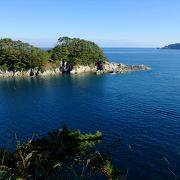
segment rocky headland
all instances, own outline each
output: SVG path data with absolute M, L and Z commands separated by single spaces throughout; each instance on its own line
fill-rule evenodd
M 110 63 L 108 59 L 102 49 L 98 45 L 93 42 L 77 38 L 61 37 L 58 40 L 57 45 L 47 51 L 24 42 L 20 41 L 13 40 L 9 38 L 0 39 L 0 77 L 28 77 L 47 76 L 51 76 L 61 74 L 72 74 L 93 73 L 97 74 L 116 73 L 126 73 L 136 71 L 147 70 L 151 69 L 149 67 L 142 65 L 136 65 L 132 66 L 123 64 L 114 63 Z
M 43 71 L 39 71 L 39 69 L 37 68 L 31 69 L 27 71 L 15 71 L 17 72 L 9 71 L 4 71 L 0 70 L 0 77 L 28 77 L 47 76 L 52 76 L 60 74 L 78 74 L 89 73 L 98 74 L 117 73 L 117 74 L 138 71 L 150 70 L 151 68 L 147 66 L 143 65 L 131 65 L 133 66 L 123 64 L 113 63 L 108 63 L 107 61 L 107 63 L 97 66 L 99 65 L 78 65 L 71 67 L 70 67 L 65 63 L 57 68 L 50 69 L 46 69 Z

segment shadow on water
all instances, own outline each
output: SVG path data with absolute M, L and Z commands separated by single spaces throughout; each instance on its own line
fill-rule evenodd
M 78 106 L 83 109 L 85 104 L 87 104 L 83 102 L 93 100 L 90 96 L 88 99 L 88 95 L 89 89 L 92 93 L 97 91 L 102 94 L 103 90 L 103 86 L 102 85 L 106 78 L 102 76 L 90 75 L 90 74 L 83 75 L 74 75 L 72 76 L 68 75 L 49 77 L 27 78 L 18 78 L 0 79 L 0 118 L 1 124 L 0 129 L 2 130 L 0 140 L 3 144 L 8 139 L 14 139 L 14 133 L 18 133 L 24 140 L 30 136 L 31 136 L 32 132 L 39 132 L 44 134 L 62 124 L 68 121 L 72 123 L 69 124 L 76 124 L 73 118 L 76 120 L 75 116 L 79 110 Z M 92 84 L 97 85 L 96 88 L 93 88 Z M 86 111 L 81 113 L 85 115 Z M 78 118 L 81 122 L 79 115 Z M 10 142 L 7 144 L 11 144 Z

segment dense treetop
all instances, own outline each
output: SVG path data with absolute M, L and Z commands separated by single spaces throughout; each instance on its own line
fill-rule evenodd
M 10 39 L 1 39 L 0 42 L 0 69 L 4 70 L 15 71 L 22 70 L 26 70 L 37 67 L 38 68 L 42 68 L 43 65 L 45 61 L 49 60 L 48 59 L 49 54 L 41 49 L 33 46 L 27 43 L 24 43 L 20 41 L 14 41 Z
M 107 61 L 107 59 L 102 50 L 99 46 L 92 42 L 77 38 L 62 37 L 58 39 L 58 45 L 51 50 L 51 57 L 53 61 L 58 61 L 56 60 L 63 61 L 67 61 L 75 65 L 79 64 L 80 65 L 88 65 L 95 64 L 98 62 L 102 62 Z
M 15 41 L 11 39 L 7 38 L 3 39 L 0 39 L 0 70 L 6 70 L 15 72 L 18 71 L 25 71 L 31 69 L 38 68 L 40 71 L 43 68 L 52 68 L 60 66 L 60 62 L 67 62 L 72 65 L 94 65 L 98 62 L 102 62 L 107 61 L 107 59 L 102 50 L 99 46 L 92 42 L 76 38 L 60 37 L 58 41 L 57 45 L 52 49 L 48 51 L 45 51 L 41 49 L 20 41 Z

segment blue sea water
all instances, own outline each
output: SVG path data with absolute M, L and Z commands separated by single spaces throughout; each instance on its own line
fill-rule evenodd
M 123 169 L 127 174 L 127 179 L 132 180 L 153 180 L 176 179 L 171 170 L 178 176 L 180 176 L 180 51 L 175 50 L 147 49 L 103 48 L 110 61 L 128 64 L 144 64 L 150 66 L 153 70 L 125 74 L 85 75 L 61 76 L 41 78 L 11 79 L 0 79 L 0 142 L 2 146 L 6 145 L 10 147 L 15 143 L 14 133 L 17 133 L 18 137 L 23 140 L 31 136 L 33 132 L 37 132 L 43 135 L 52 130 L 59 128 L 62 124 L 66 124 L 73 129 L 82 129 L 83 132 L 94 132 L 98 129 L 104 133 L 105 141 L 103 148 L 111 152 L 114 159 L 115 164 Z

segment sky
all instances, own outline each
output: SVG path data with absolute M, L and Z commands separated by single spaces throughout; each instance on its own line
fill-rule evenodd
M 102 47 L 160 47 L 172 43 L 180 42 L 180 0 L 0 0 L 0 38 L 12 38 L 12 39 L 25 41 L 40 47 L 51 47 L 55 45 L 58 38 L 63 36 L 76 37 L 94 41 Z

